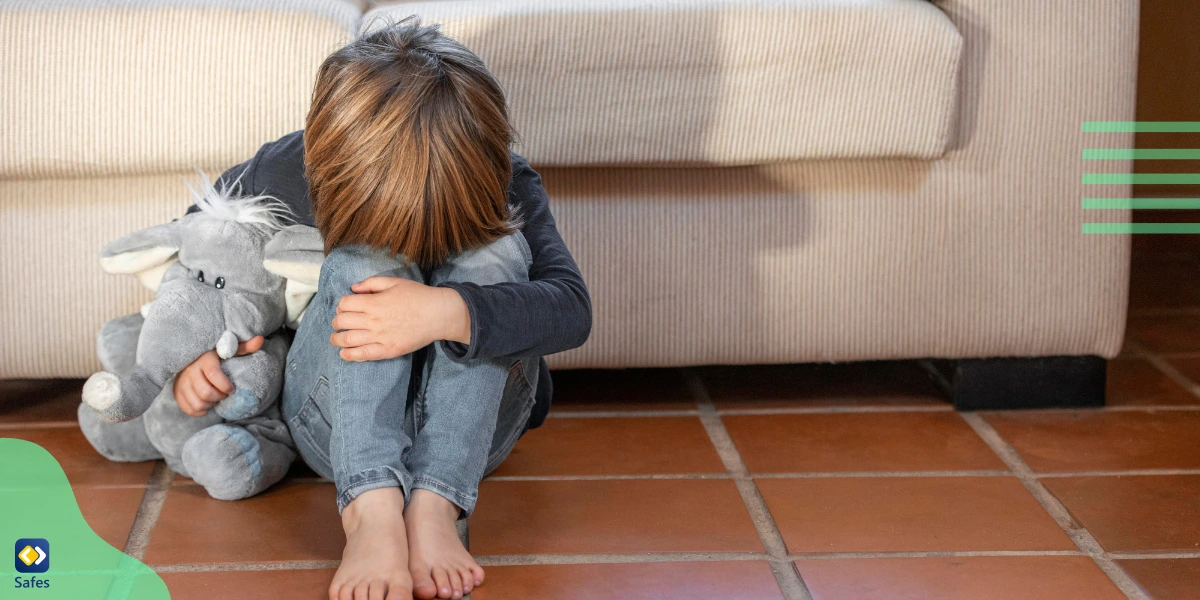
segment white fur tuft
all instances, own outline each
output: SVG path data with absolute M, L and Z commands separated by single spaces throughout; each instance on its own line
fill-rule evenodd
M 115 375 L 108 372 L 96 372 L 85 383 L 82 393 L 83 402 L 95 409 L 102 411 L 113 405 L 120 396 L 120 379 Z
M 291 223 L 290 209 L 281 201 L 269 195 L 247 196 L 238 196 L 241 189 L 240 177 L 231 183 L 217 188 L 202 170 L 196 169 L 200 176 L 199 191 L 188 184 L 198 208 L 206 214 L 216 218 L 240 223 L 258 225 L 272 229 L 281 229 Z

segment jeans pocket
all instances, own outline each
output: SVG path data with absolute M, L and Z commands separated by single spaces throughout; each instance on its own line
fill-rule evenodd
M 498 413 L 496 428 L 489 453 L 485 474 L 495 469 L 508 455 L 525 429 L 534 404 L 536 384 L 530 381 L 531 377 L 527 372 L 523 361 L 517 361 L 510 367 Z M 536 380 L 537 371 L 533 371 L 532 378 Z
M 288 420 L 292 435 L 301 454 L 310 466 L 325 476 L 333 471 L 329 456 L 329 450 L 332 428 L 329 420 L 322 411 L 322 406 L 328 406 L 330 390 L 327 377 L 321 376 L 297 413 Z M 323 465 L 325 470 L 320 469 Z

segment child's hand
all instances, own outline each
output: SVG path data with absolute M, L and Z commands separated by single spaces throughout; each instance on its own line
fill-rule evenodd
M 173 388 L 173 393 L 179 407 L 185 414 L 195 417 L 204 416 L 210 409 L 236 390 L 220 367 L 221 361 L 214 349 L 203 354 L 176 375 Z M 265 339 L 261 336 L 257 336 L 239 344 L 236 355 L 240 356 L 253 353 L 261 349 Z
M 407 279 L 383 277 L 371 277 L 351 287 L 355 293 L 341 298 L 332 325 L 336 332 L 329 338 L 333 345 L 342 348 L 339 354 L 346 361 L 380 360 L 406 355 L 439 340 L 449 340 L 470 344 L 470 317 L 468 309 L 461 296 L 453 289 L 427 286 Z

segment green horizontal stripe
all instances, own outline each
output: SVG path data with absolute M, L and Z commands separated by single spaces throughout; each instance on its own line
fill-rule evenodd
M 1187 185 L 1200 184 L 1200 174 L 1183 173 L 1165 174 L 1140 174 L 1118 173 L 1109 173 L 1105 174 L 1082 174 L 1082 184 L 1097 185 L 1130 184 L 1138 185 L 1143 184 L 1174 184 Z
M 1083 160 L 1195 160 L 1200 159 L 1200 149 L 1084 149 L 1083 154 Z
M 1085 234 L 1195 234 L 1200 233 L 1200 223 L 1084 223 L 1081 230 Z
M 1137 132 L 1160 133 L 1200 132 L 1200 122 L 1110 122 L 1101 121 L 1097 122 L 1083 122 L 1081 130 L 1085 133 L 1133 133 Z
M 1111 209 L 1200 209 L 1200 198 L 1084 198 L 1082 204 L 1083 208 L 1100 210 Z

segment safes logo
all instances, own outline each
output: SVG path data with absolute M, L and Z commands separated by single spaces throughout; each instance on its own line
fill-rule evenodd
M 38 538 L 25 538 L 16 540 L 15 549 L 15 568 L 18 573 L 44 573 L 48 571 L 50 564 L 50 547 L 47 540 Z

